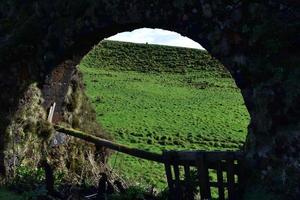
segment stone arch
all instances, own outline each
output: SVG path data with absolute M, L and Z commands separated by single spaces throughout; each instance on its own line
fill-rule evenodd
M 34 1 L 21 2 L 6 0 L 0 6 L 1 31 L 0 38 L 1 91 L 3 91 L 0 100 L 2 106 L 1 111 L 1 142 L 4 141 L 3 134 L 10 120 L 8 116 L 15 110 L 19 96 L 25 89 L 29 82 L 34 81 L 43 82 L 45 75 L 66 59 L 74 60 L 85 52 L 111 29 L 110 34 L 116 30 L 120 31 L 143 26 L 148 27 L 156 27 L 175 31 L 187 36 L 203 45 L 209 52 L 223 63 L 229 70 L 241 91 L 251 118 L 246 148 L 247 159 L 253 168 L 257 179 L 262 180 L 266 187 L 275 192 L 284 194 L 291 198 L 296 198 L 299 194 L 299 153 L 300 145 L 299 124 L 300 114 L 299 110 L 300 90 L 297 81 L 300 77 L 299 64 L 299 40 L 297 36 L 299 28 L 299 4 L 295 1 L 280 1 L 274 0 L 266 2 L 252 1 L 202 1 L 191 0 L 187 1 L 173 0 L 164 1 L 154 0 L 140 1 L 136 0 L 120 1 L 116 0 L 110 1 L 77 0 L 32 2 Z M 0 159 L 4 157 L 3 150 L 5 146 L 3 142 L 0 146 Z

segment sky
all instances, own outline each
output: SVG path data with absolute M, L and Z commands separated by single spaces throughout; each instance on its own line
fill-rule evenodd
M 160 29 L 140 28 L 142 29 L 137 29 L 131 32 L 125 32 L 119 33 L 111 37 L 107 38 L 108 40 L 112 40 L 128 42 L 139 43 L 160 44 L 160 45 L 175 46 L 193 48 L 200 49 L 204 49 L 200 44 L 194 41 L 175 32 L 168 31 Z

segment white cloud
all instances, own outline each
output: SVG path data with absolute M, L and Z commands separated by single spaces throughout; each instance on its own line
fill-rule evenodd
M 204 49 L 201 45 L 194 41 L 175 32 L 168 31 L 160 29 L 140 28 L 142 29 L 137 29 L 131 32 L 127 32 L 119 33 L 106 39 L 110 40 L 123 41 L 128 42 L 139 43 L 143 43 L 156 44 L 172 46 L 184 47 L 200 49 Z

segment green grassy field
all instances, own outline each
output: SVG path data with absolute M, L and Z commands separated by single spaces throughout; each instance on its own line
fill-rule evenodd
M 230 76 L 220 63 L 213 59 L 204 51 L 192 49 L 178 48 L 153 45 L 142 45 L 127 43 L 103 41 L 82 60 L 80 68 L 83 73 L 87 94 L 90 98 L 97 112 L 97 118 L 103 129 L 113 136 L 118 143 L 154 152 L 160 152 L 165 149 L 184 150 L 235 150 L 241 147 L 245 139 L 247 126 L 249 122 L 249 116 L 240 93 Z M 121 154 L 114 154 L 110 160 L 110 165 L 125 178 L 136 184 L 145 185 L 154 185 L 159 188 L 165 187 L 165 180 L 163 166 L 155 163 L 138 159 Z

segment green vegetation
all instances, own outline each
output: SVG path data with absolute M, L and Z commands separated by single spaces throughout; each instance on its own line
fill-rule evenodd
M 0 199 L 7 200 L 22 200 L 24 199 L 20 196 L 14 193 L 2 188 L 2 190 L 0 187 Z
M 5 188 L 0 188 L 0 199 L 7 200 L 25 200 L 32 199 L 30 200 L 46 199 L 41 197 L 47 197 L 47 191 L 44 184 L 45 178 L 44 170 L 40 168 L 28 168 L 27 166 L 21 165 L 16 169 L 15 176 L 12 182 L 7 184 Z
M 97 119 L 105 131 L 109 132 L 119 143 L 155 152 L 172 149 L 181 150 L 235 150 L 240 148 L 245 140 L 247 126 L 249 122 L 249 116 L 244 104 L 242 97 L 233 80 L 219 62 L 209 56 L 208 52 L 192 49 L 178 48 L 155 45 L 147 45 L 107 41 L 103 41 L 90 52 L 81 62 L 80 68 L 83 73 L 86 87 L 86 92 L 92 101 L 97 113 Z M 154 185 L 160 188 L 165 187 L 165 179 L 162 165 L 138 159 L 121 154 L 114 154 L 110 160 L 110 165 L 128 180 L 143 185 Z

